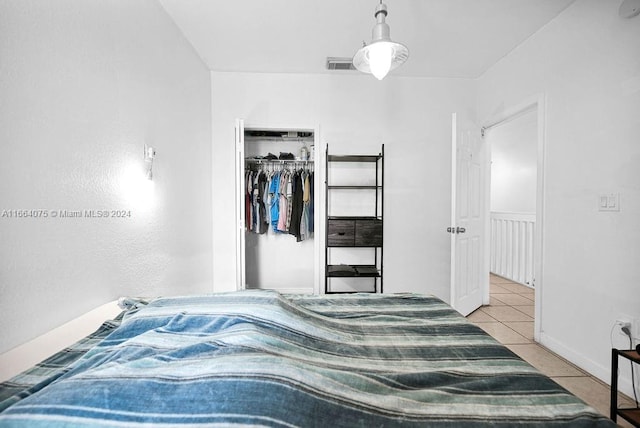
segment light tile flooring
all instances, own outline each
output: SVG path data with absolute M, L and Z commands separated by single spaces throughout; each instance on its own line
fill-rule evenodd
M 609 416 L 610 390 L 609 386 L 535 342 L 533 338 L 534 324 L 534 289 L 491 274 L 490 283 L 490 305 L 481 307 L 466 318 L 479 326 L 518 355 L 562 386 L 605 415 Z M 619 398 L 619 406 L 633 406 L 632 401 L 620 393 Z M 625 427 L 632 427 L 618 416 L 618 425 Z

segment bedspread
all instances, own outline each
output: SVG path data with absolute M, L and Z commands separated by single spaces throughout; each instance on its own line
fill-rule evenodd
M 95 346 L 116 328 L 119 327 L 121 315 L 112 320 L 107 320 L 94 332 L 22 373 L 0 384 L 0 413 L 8 407 L 38 391 L 48 385 L 67 372 L 73 364 L 87 352 Z
M 614 426 L 613 423 L 529 365 L 437 298 L 412 294 L 390 295 L 362 294 L 321 296 L 281 295 L 274 291 L 248 290 L 240 292 L 158 299 L 126 313 L 120 326 L 80 359 L 56 381 L 0 413 L 0 426 L 173 426 L 239 425 L 348 427 L 401 426 L 555 426 Z

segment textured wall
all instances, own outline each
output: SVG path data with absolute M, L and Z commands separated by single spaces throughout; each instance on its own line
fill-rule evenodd
M 611 331 L 617 317 L 640 318 L 640 266 L 637 261 L 640 250 L 640 168 L 639 121 L 640 103 L 640 18 L 623 19 L 618 16 L 619 1 L 578 0 L 550 23 L 488 71 L 478 82 L 479 117 L 490 117 L 508 106 L 516 105 L 535 94 L 544 93 L 546 101 L 545 150 L 545 194 L 543 236 L 543 277 L 535 281 L 541 285 L 541 340 L 544 345 L 605 380 L 609 379 L 610 347 L 628 347 L 628 339 Z M 599 212 L 598 195 L 602 193 L 620 193 L 620 212 Z M 631 395 L 630 374 L 621 372 L 621 385 Z M 640 331 L 635 331 L 637 343 Z
M 212 290 L 211 219 L 210 74 L 161 7 L 153 0 L 92 2 L 9 0 L 0 2 L 0 206 L 0 325 L 2 329 L 0 353 L 120 295 L 163 295 Z M 143 144 L 148 143 L 157 149 L 153 182 L 143 179 Z M 16 210 L 44 210 L 49 217 L 16 218 Z M 108 210 L 109 218 L 89 218 L 84 210 Z M 111 210 L 125 210 L 126 217 L 112 218 Z M 81 217 L 61 217 L 63 211 L 79 212 Z

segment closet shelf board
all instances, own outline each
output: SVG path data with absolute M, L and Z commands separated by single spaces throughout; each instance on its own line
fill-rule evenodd
M 328 161 L 333 162 L 376 162 L 381 159 L 381 155 L 328 155 Z
M 327 277 L 380 277 L 380 272 L 378 268 L 374 265 L 327 265 Z
M 352 189 L 356 190 L 367 189 L 374 190 L 378 189 L 382 189 L 382 187 L 381 186 L 369 185 L 329 185 L 328 188 L 331 189 L 348 189 L 346 190 Z
M 382 220 L 382 216 L 328 216 L 329 221 L 330 220 Z

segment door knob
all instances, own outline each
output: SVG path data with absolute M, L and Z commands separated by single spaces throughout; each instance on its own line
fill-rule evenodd
M 445 230 L 449 233 L 455 234 L 464 233 L 466 232 L 466 229 L 462 227 L 449 227 Z

